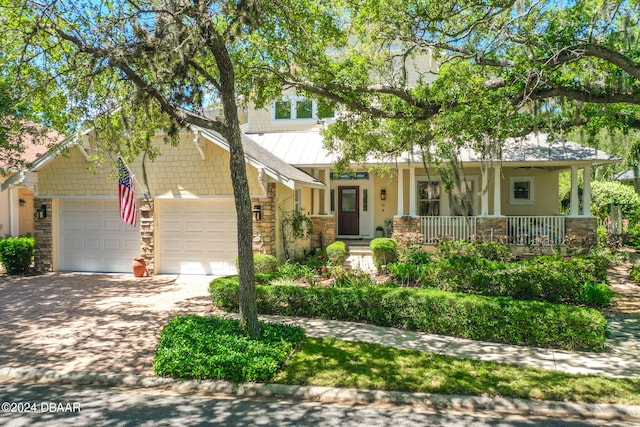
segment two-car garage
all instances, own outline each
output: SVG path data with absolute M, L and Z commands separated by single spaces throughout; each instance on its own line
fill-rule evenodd
M 237 253 L 237 225 L 233 198 L 214 198 L 210 199 L 155 199 L 156 221 L 154 225 L 156 260 L 156 273 L 179 274 L 231 274 L 236 272 L 235 261 Z M 140 254 L 140 230 L 131 226 L 120 219 L 117 199 L 59 199 L 58 204 L 58 271 L 131 272 L 132 259 Z

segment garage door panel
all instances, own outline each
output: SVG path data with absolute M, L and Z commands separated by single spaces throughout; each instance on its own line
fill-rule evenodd
M 158 261 L 159 271 L 163 273 L 196 274 L 231 274 L 236 272 L 235 263 L 235 258 L 237 254 L 235 208 L 233 199 L 221 200 L 186 200 L 162 200 L 158 205 L 159 219 L 158 228 L 160 232 L 158 238 Z
M 59 258 L 58 269 L 64 271 L 121 272 L 131 272 L 131 263 L 133 258 L 139 254 L 139 231 L 125 223 L 120 218 L 118 202 L 114 200 L 61 200 L 59 204 L 59 241 L 58 250 Z

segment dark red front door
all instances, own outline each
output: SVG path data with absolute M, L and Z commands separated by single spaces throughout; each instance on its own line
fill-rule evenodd
M 340 186 L 338 193 L 338 235 L 359 235 L 359 187 L 355 186 Z

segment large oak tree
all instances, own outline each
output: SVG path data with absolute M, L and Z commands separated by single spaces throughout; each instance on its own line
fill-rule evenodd
M 251 204 L 238 116 L 238 103 L 241 95 L 261 103 L 280 92 L 283 83 L 268 76 L 253 74 L 251 70 L 281 61 L 294 51 L 303 50 L 305 59 L 323 51 L 333 37 L 340 34 L 336 29 L 338 16 L 318 3 L 301 0 L 107 0 L 103 1 L 51 0 L 2 0 L 1 4 L 7 33 L 22 46 L 21 56 L 14 58 L 17 64 L 30 66 L 46 72 L 66 94 L 70 106 L 82 112 L 80 116 L 90 121 L 94 129 L 113 138 L 102 138 L 102 150 L 119 151 L 130 158 L 140 153 L 154 153 L 151 135 L 160 127 L 165 127 L 171 136 L 184 126 L 195 125 L 218 132 L 228 141 L 230 148 L 230 168 L 237 214 L 241 321 L 253 337 L 259 335 L 252 250 L 252 223 Z M 224 113 L 224 121 L 218 121 L 202 114 L 203 108 L 212 103 L 219 105 Z M 124 130 L 117 138 L 114 130 Z

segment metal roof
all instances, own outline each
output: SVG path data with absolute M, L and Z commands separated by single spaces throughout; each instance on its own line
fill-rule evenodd
M 569 141 L 551 140 L 546 134 L 538 133 L 532 133 L 524 137 L 507 139 L 503 145 L 501 157 L 487 160 L 499 160 L 504 163 L 512 162 L 516 163 L 521 162 L 531 163 L 546 162 L 566 162 L 615 163 L 621 160 L 610 154 Z M 248 134 L 261 146 L 286 162 L 301 167 L 309 167 L 325 165 L 329 166 L 338 158 L 323 147 L 322 134 L 317 129 L 304 132 L 289 132 Z M 482 160 L 479 153 L 470 149 L 462 149 L 459 154 L 461 162 L 478 162 Z M 404 153 L 396 159 L 401 162 L 412 162 L 421 163 L 421 154 L 418 150 L 413 153 Z M 389 161 L 372 159 L 367 160 L 367 164 L 386 163 Z

